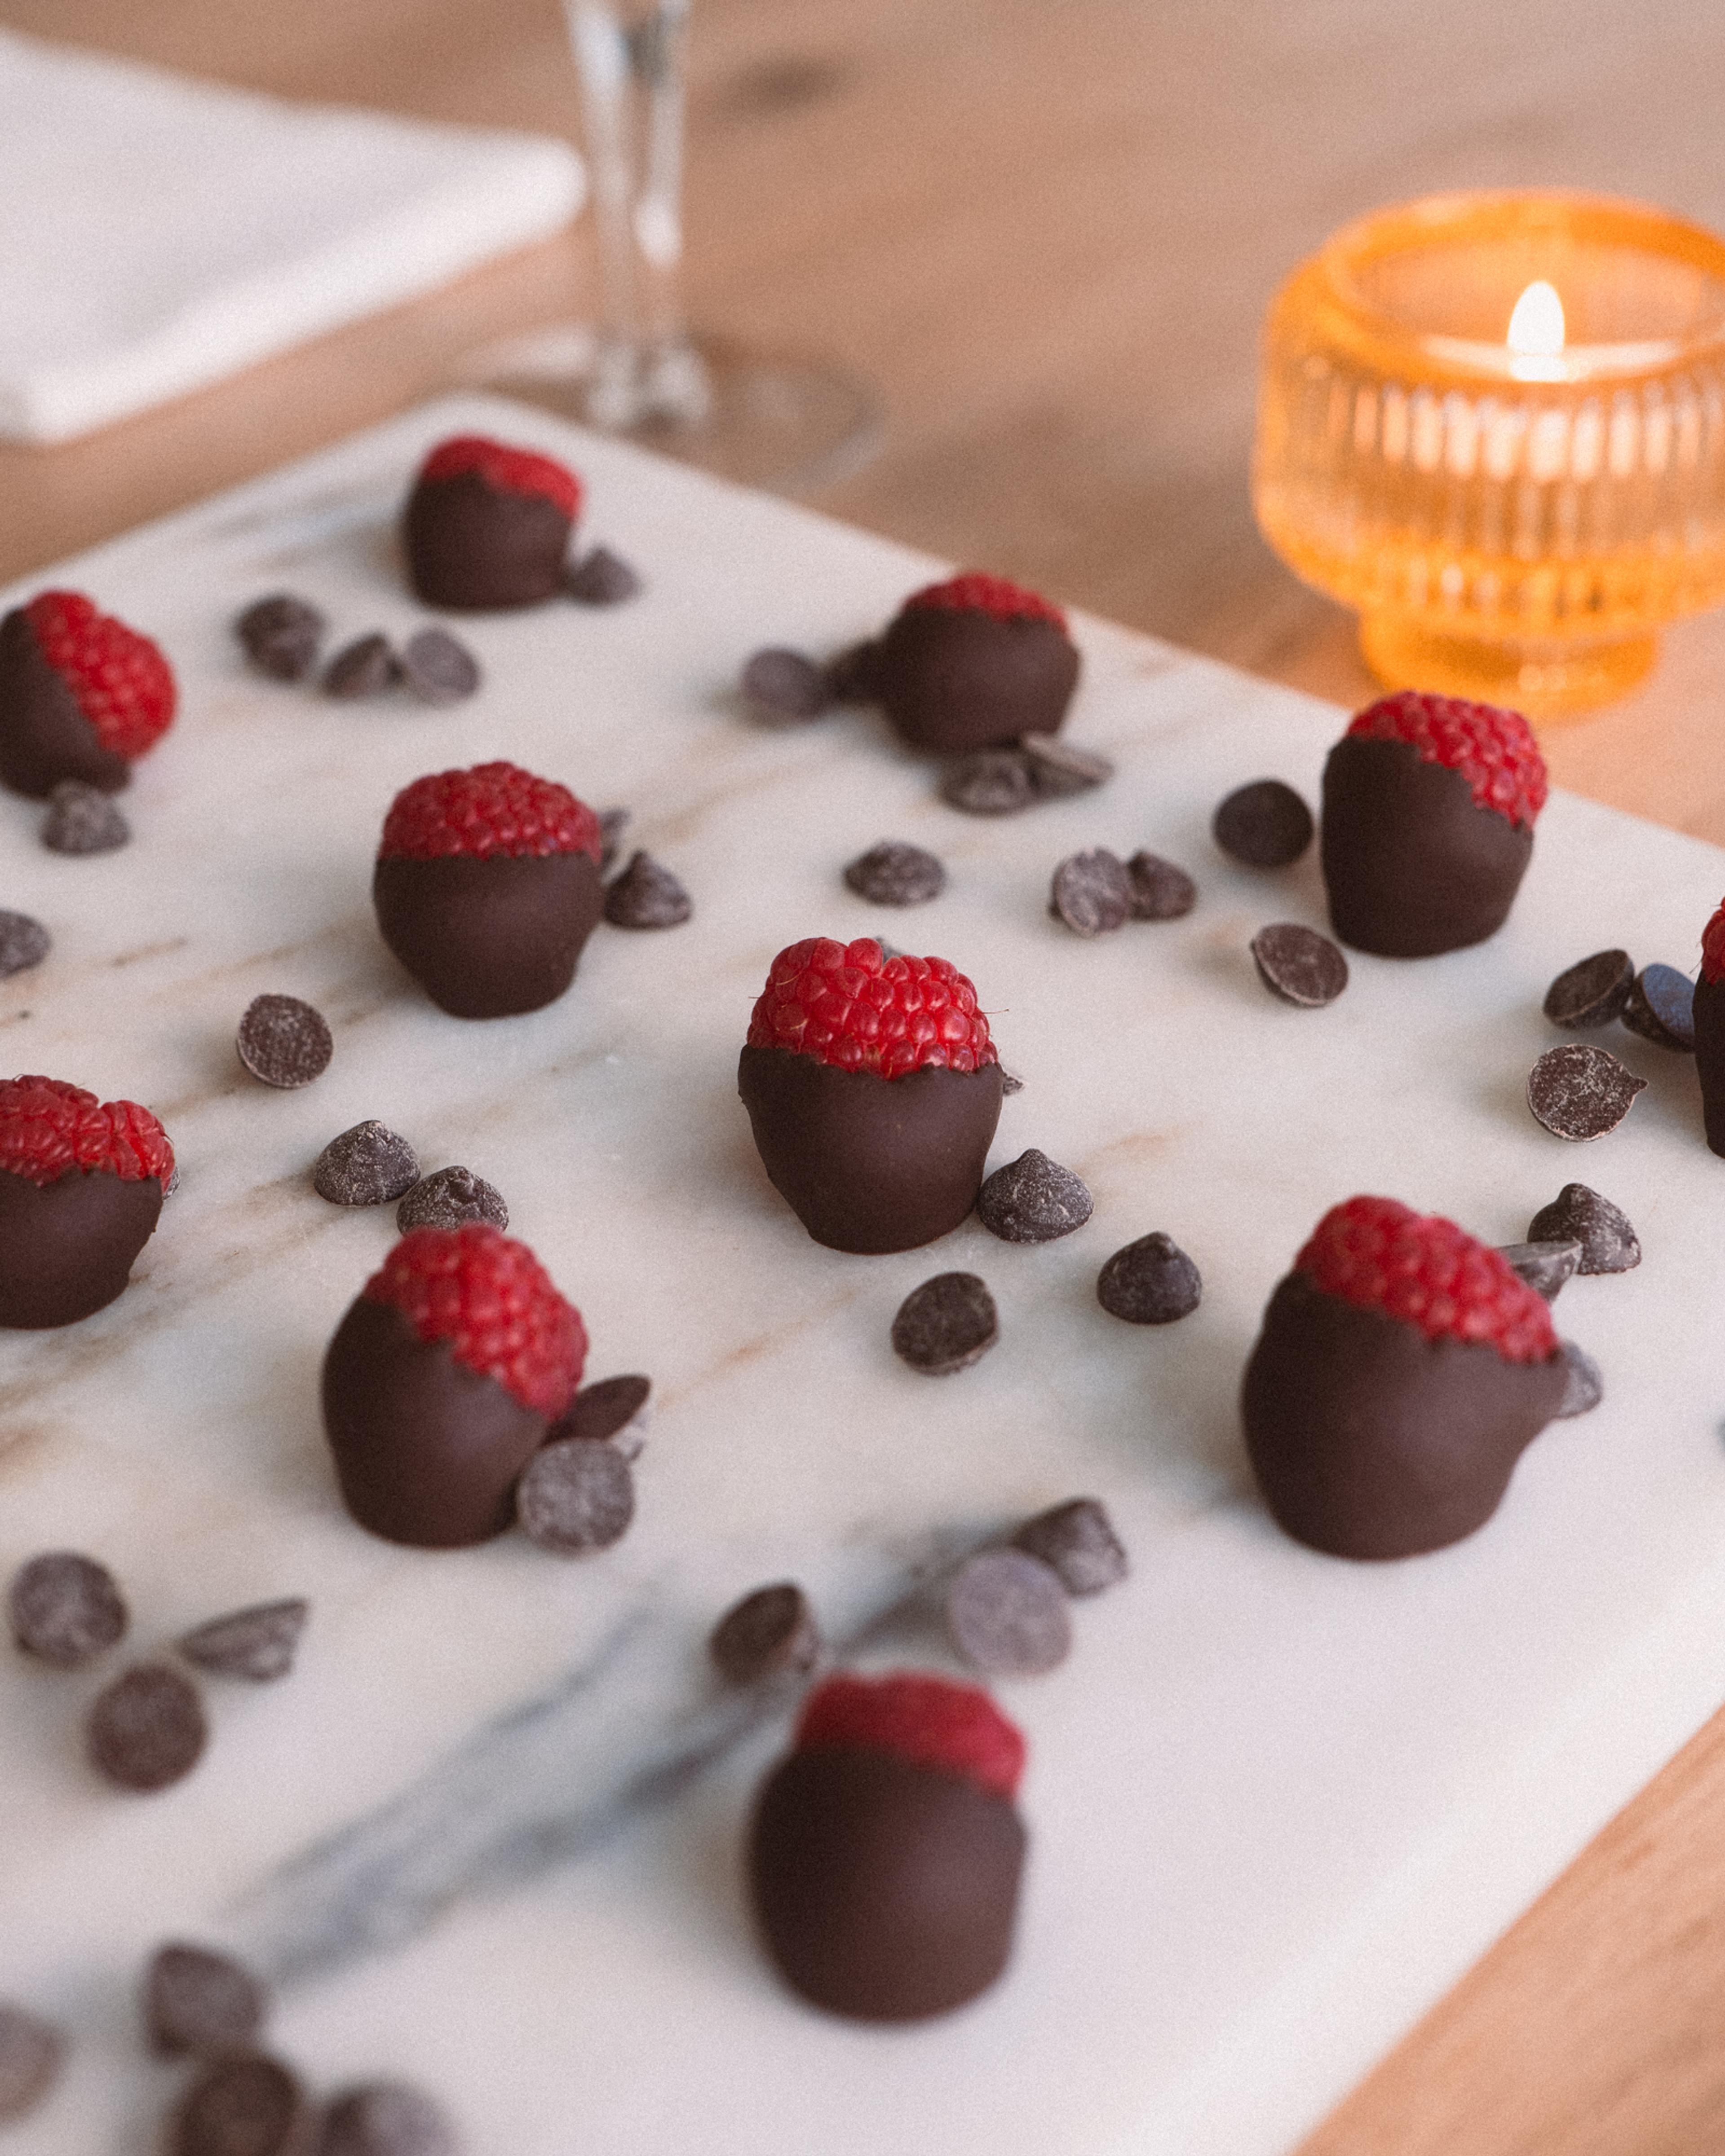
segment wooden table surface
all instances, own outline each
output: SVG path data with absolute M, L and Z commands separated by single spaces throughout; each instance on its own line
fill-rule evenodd
M 1291 579 L 1255 535 L 1246 489 L 1258 323 L 1279 278 L 1339 222 L 1378 203 L 1440 187 L 1553 182 L 1643 197 L 1725 228 L 1725 163 L 1717 153 L 1725 66 L 1717 0 L 1452 0 L 1447 8 L 1339 0 L 698 0 L 693 41 L 688 289 L 696 321 L 758 346 L 834 357 L 874 383 L 888 422 L 881 454 L 814 501 L 835 514 L 1348 704 L 1370 694 L 1346 615 Z M 1704 1730 L 1307 2143 L 1303 2156 L 1688 2156 L 1725 2144 L 1725 1715 Z M 579 313 L 592 304 L 590 245 L 584 228 L 160 411 L 52 452 L 0 447 L 0 578 L 13 576 L 369 423 L 453 381 L 462 355 L 490 337 Z M 0 0 L 0 21 L 282 93 L 384 105 L 427 116 L 574 131 L 575 88 L 557 0 L 306 0 L 275 10 L 215 0 Z M 1671 631 L 1658 675 L 1630 701 L 1546 737 L 1558 783 L 1725 844 L 1725 757 L 1710 753 L 1725 696 L 1725 613 Z

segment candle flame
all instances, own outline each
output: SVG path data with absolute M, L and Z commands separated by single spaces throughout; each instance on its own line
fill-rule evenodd
M 1562 378 L 1564 371 L 1560 359 L 1565 346 L 1566 324 L 1561 297 L 1550 282 L 1540 279 L 1527 285 L 1515 304 L 1507 328 L 1507 342 L 1512 357 L 1511 373 L 1519 380 L 1550 380 Z

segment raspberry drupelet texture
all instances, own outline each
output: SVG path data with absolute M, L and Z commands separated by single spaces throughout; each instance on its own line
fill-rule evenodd
M 1422 1216 L 1393 1199 L 1360 1195 L 1330 1209 L 1300 1252 L 1294 1265 L 1313 1286 L 1344 1301 L 1412 1323 L 1430 1341 L 1443 1337 L 1491 1345 L 1507 1362 L 1542 1362 L 1554 1353 L 1558 1344 L 1548 1307 L 1542 1297 L 1516 1275 L 1501 1255 L 1442 1216 Z
M 856 1748 L 890 1753 L 915 1765 L 947 1773 L 1009 1800 L 1015 1793 L 1025 1764 L 1026 1741 L 983 1690 L 931 1675 L 899 1671 L 873 1680 L 839 1674 L 812 1691 L 802 1711 L 794 1740 L 797 1751 Z
M 485 1224 L 473 1223 L 452 1230 L 426 1227 L 403 1237 L 362 1291 L 364 1298 L 391 1306 L 403 1314 L 421 1341 L 447 1340 L 457 1363 L 500 1383 L 523 1406 L 553 1419 L 563 1413 L 579 1382 L 588 1345 L 583 1322 L 528 1248 Z
M 1046 621 L 1065 631 L 1067 624 L 1064 612 L 1047 600 L 1001 578 L 973 571 L 917 591 L 903 602 L 903 612 L 932 609 L 980 612 L 997 620 L 1028 619 Z
M 396 797 L 385 820 L 378 859 L 408 859 L 515 857 L 585 852 L 598 861 L 603 847 L 598 815 L 564 787 L 501 760 L 474 767 L 428 775 L 413 783 Z
M 515 449 L 489 438 L 476 435 L 454 437 L 437 446 L 428 457 L 419 473 L 421 481 L 438 481 L 473 471 L 497 490 L 541 495 L 555 504 L 572 521 L 577 517 L 582 498 L 582 485 L 576 475 L 555 459 L 531 451 Z
M 1725 901 L 1708 922 L 1703 933 L 1702 948 L 1702 970 L 1706 979 L 1715 985 L 1725 981 Z
M 0 1169 L 45 1187 L 71 1170 L 106 1172 L 128 1183 L 155 1177 L 166 1190 L 173 1178 L 174 1154 L 162 1124 L 148 1110 L 128 1100 L 101 1103 L 95 1094 L 65 1082 L 39 1075 L 26 1075 L 0 1083 Z
M 1423 759 L 1456 771 L 1466 780 L 1476 804 L 1498 812 L 1513 824 L 1531 827 L 1548 798 L 1548 773 L 1530 724 L 1519 712 L 1495 706 L 1409 690 L 1381 699 L 1357 715 L 1348 729 L 1348 736 L 1408 742 Z
M 999 1060 L 985 1015 L 979 1010 L 973 983 L 944 958 L 901 956 L 886 958 L 874 939 L 860 938 L 846 946 L 829 938 L 808 938 L 785 948 L 773 963 L 766 988 L 754 1006 L 747 1038 L 750 1046 L 784 1049 L 846 1070 L 865 1070 L 891 1079 L 932 1066 L 969 1073 Z
M 43 656 L 66 683 L 83 716 L 109 752 L 129 761 L 145 753 L 168 728 L 177 707 L 176 682 L 167 660 L 155 643 L 116 619 L 101 613 L 87 595 L 51 589 L 38 594 L 23 609 Z

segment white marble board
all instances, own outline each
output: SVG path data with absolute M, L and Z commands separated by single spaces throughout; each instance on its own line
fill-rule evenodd
M 183 1180 L 121 1301 L 66 1333 L 0 1339 L 0 1572 L 44 1546 L 88 1548 L 121 1577 L 142 1650 L 240 1601 L 304 1592 L 315 1607 L 295 1674 L 271 1688 L 210 1688 L 214 1741 L 193 1778 L 153 1799 L 110 1792 L 81 1763 L 80 1717 L 104 1671 L 62 1677 L 0 1653 L 0 1989 L 62 2020 L 74 2040 L 61 2089 L 7 2141 L 17 2156 L 141 2156 L 175 2076 L 142 2057 L 131 1994 L 146 1951 L 168 1934 L 218 1940 L 289 1973 L 275 2036 L 320 2084 L 389 2070 L 444 2092 L 475 2156 L 804 2156 L 938 2148 L 947 2156 L 1283 2151 L 1438 1995 L 1725 1696 L 1725 1379 L 1716 1342 L 1725 1251 L 1725 1167 L 1702 1147 L 1692 1065 L 1623 1034 L 1616 1047 L 1651 1082 L 1620 1131 L 1584 1148 L 1539 1130 L 1522 1099 L 1550 976 L 1606 942 L 1687 966 L 1725 879 L 1718 851 L 1574 798 L 1553 798 L 1513 922 L 1486 948 L 1410 966 L 1359 957 L 1337 1005 L 1302 1014 L 1269 998 L 1245 947 L 1266 919 L 1322 920 L 1315 862 L 1266 876 L 1230 866 L 1207 839 L 1212 806 L 1233 783 L 1273 772 L 1314 797 L 1337 711 L 1090 619 L 1071 734 L 1119 760 L 1106 790 L 997 824 L 957 815 L 871 714 L 766 730 L 732 700 L 739 663 L 764 641 L 827 650 L 875 627 L 935 566 L 896 547 L 513 408 L 470 398 L 436 405 L 32 581 L 72 583 L 162 639 L 183 682 L 183 716 L 126 797 L 132 846 L 86 860 L 44 852 L 35 806 L 0 797 L 0 900 L 52 926 L 50 959 L 0 987 L 3 1058 L 157 1108 L 179 1150 Z M 1133 1553 L 1132 1580 L 1076 1613 L 1076 1651 L 1058 1674 L 999 1688 L 1029 1738 L 1032 1857 L 1014 1964 L 994 1994 L 947 2022 L 891 2033 L 828 2020 L 784 1994 L 752 1942 L 737 1875 L 741 1820 L 783 1727 L 721 1697 L 702 1663 L 706 1630 L 734 1595 L 770 1577 L 801 1578 L 834 1636 L 852 1637 L 944 1552 L 1079 1491 L 1104 1497 Z M 1539 1439 L 1487 1530 L 1454 1551 L 1384 1568 L 1321 1558 L 1279 1535 L 1245 1475 L 1234 1399 L 1264 1299 L 1322 1211 L 1356 1190 L 1388 1192 L 1507 1241 L 1572 1177 L 1624 1205 L 1647 1249 L 1638 1272 L 1571 1284 L 1557 1315 L 1604 1367 L 1606 1404 Z M 364 1536 L 338 1507 L 316 1409 L 323 1343 L 391 1240 L 393 1214 L 326 1205 L 306 1173 L 327 1137 L 367 1115 L 490 1178 L 590 1327 L 593 1375 L 641 1368 L 658 1388 L 633 1532 L 601 1559 L 562 1563 L 515 1539 L 458 1555 L 403 1552 Z M 1084 1231 L 1040 1250 L 997 1243 L 973 1222 L 931 1251 L 865 1260 L 814 1246 L 761 1176 L 734 1090 L 735 1055 L 772 953 L 799 935 L 870 933 L 950 957 L 976 979 L 1021 1091 L 1005 1106 L 995 1161 L 1034 1144 L 1086 1176 L 1097 1207 Z M 598 932 L 567 998 L 537 1015 L 475 1027 L 438 1014 L 383 952 L 367 892 L 383 808 L 419 773 L 504 753 L 636 814 L 633 835 L 687 880 L 696 917 L 671 933 Z M 588 530 L 641 565 L 646 595 L 609 613 L 565 606 L 461 624 L 488 676 L 469 706 L 339 705 L 246 674 L 227 626 L 244 601 L 285 585 L 325 606 L 341 636 L 421 621 L 392 557 L 390 516 L 427 444 L 475 427 L 569 455 L 590 481 Z M 1045 912 L 1055 862 L 1086 844 L 1170 855 L 1200 883 L 1189 918 L 1082 943 Z M 968 1373 L 932 1382 L 895 1363 L 886 1328 L 911 1285 L 953 1266 L 982 1271 L 1002 1308 L 1001 1344 Z M 1153 1227 L 1170 1231 L 1203 1270 L 1202 1308 L 1166 1330 L 1118 1324 L 1093 1299 L 1101 1260 Z M 264 989 L 308 996 L 334 1024 L 334 1065 L 304 1092 L 266 1092 L 234 1060 L 239 1013 Z M 841 887 L 840 865 L 883 834 L 926 843 L 950 864 L 948 893 L 914 914 L 873 910 Z M 937 1634 L 910 1627 L 865 1659 L 941 1661 Z

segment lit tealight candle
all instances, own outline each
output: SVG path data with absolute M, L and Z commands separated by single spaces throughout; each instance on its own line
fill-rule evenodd
M 1559 381 L 1567 375 L 1563 359 L 1566 332 L 1565 316 L 1560 296 L 1553 284 L 1540 279 L 1531 283 L 1523 290 L 1512 312 L 1505 339 L 1512 356 L 1510 373 L 1519 381 Z

